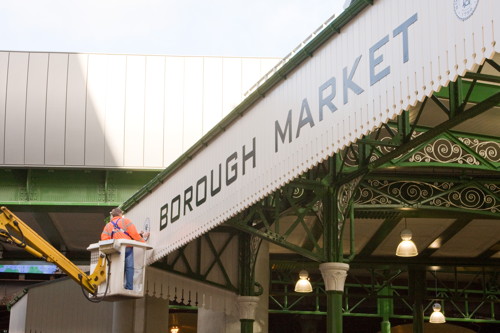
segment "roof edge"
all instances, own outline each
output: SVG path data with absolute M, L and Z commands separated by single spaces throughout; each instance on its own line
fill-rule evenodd
M 285 80 L 287 75 L 294 70 L 308 58 L 313 56 L 314 52 L 333 36 L 340 33 L 342 28 L 348 23 L 352 21 L 357 15 L 367 7 L 373 4 L 374 0 L 354 0 L 341 14 L 330 23 L 315 37 L 278 69 L 237 106 L 225 117 L 199 140 L 169 166 L 161 172 L 146 184 L 120 206 L 124 210 L 129 210 L 161 184 L 185 163 L 189 161 L 200 151 L 206 147 L 209 143 L 217 138 L 228 127 L 239 118 L 255 103 L 260 99 L 265 97 L 266 93 L 276 86 L 280 81 Z

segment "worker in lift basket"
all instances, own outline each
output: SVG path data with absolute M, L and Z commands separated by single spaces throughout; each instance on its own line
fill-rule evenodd
M 118 239 L 128 239 L 143 242 L 149 237 L 149 232 L 144 233 L 142 230 L 139 234 L 134 224 L 128 219 L 123 216 L 123 211 L 119 208 L 115 208 L 110 212 L 111 216 L 110 222 L 106 224 L 101 235 L 101 240 Z M 133 247 L 126 247 L 125 258 L 125 289 L 133 290 L 134 261 L 133 252 Z

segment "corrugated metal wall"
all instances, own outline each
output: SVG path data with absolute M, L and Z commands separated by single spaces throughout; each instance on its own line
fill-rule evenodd
M 164 56 L 11 52 L 0 52 L 0 165 L 13 166 L 94 167 L 162 169 L 169 165 L 238 104 L 247 90 L 279 60 L 272 58 L 188 57 Z

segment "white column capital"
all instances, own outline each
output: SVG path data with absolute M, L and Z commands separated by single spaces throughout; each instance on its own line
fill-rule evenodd
M 238 296 L 237 298 L 238 308 L 240 319 L 246 319 L 255 320 L 255 315 L 258 302 L 260 298 L 257 296 Z
M 326 291 L 337 291 L 344 292 L 344 286 L 347 275 L 347 271 L 349 270 L 349 265 L 344 263 L 332 262 L 326 262 L 328 263 L 323 263 L 318 266 L 322 274 L 323 279 L 325 284 Z

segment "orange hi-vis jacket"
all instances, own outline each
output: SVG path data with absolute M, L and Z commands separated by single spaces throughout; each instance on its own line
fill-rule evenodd
M 101 240 L 118 239 L 130 239 L 142 242 L 146 242 L 145 241 L 138 232 L 134 224 L 128 219 L 118 216 L 114 216 L 110 222 L 106 224 L 101 235 Z

